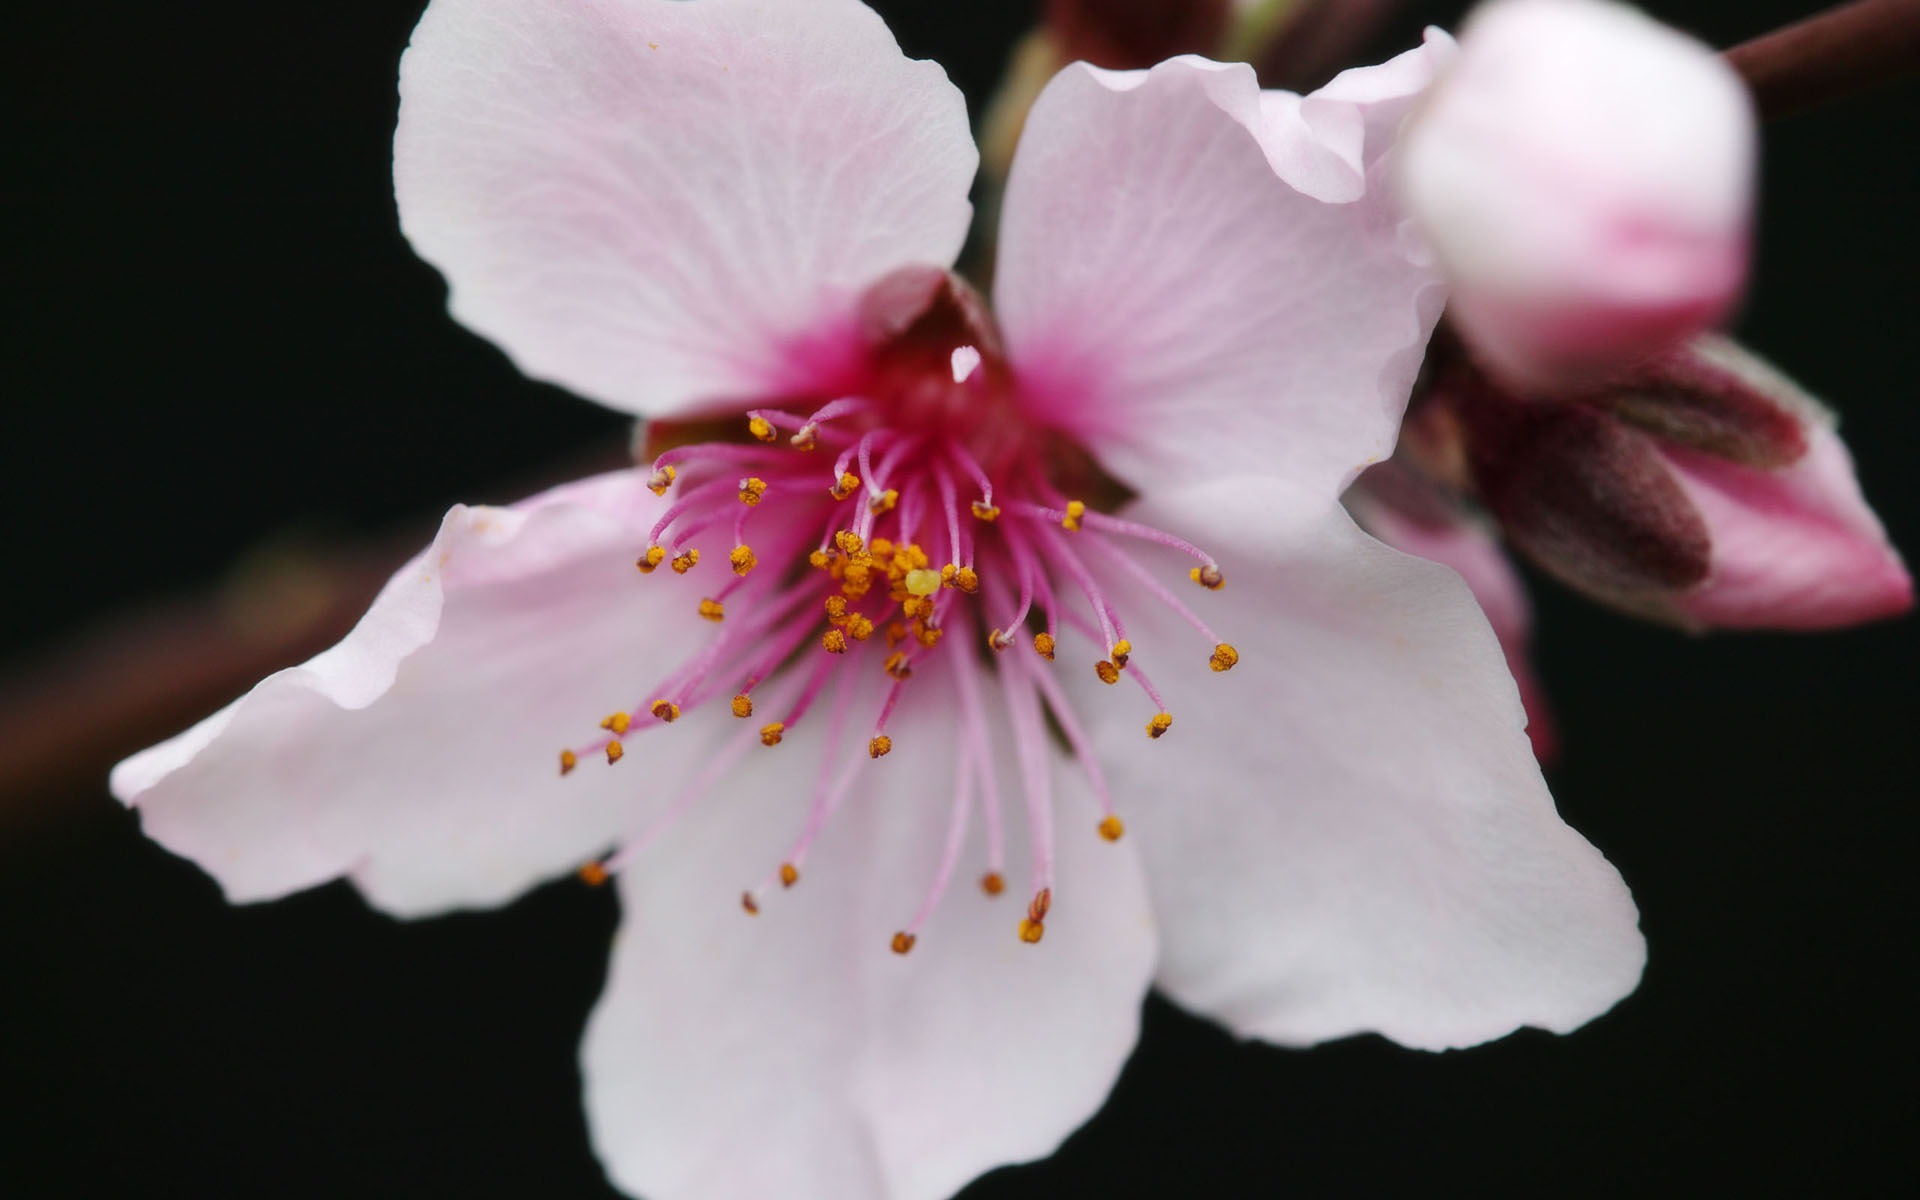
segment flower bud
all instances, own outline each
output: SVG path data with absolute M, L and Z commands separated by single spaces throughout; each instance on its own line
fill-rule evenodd
M 1725 339 L 1706 335 L 1584 395 L 1543 399 L 1517 395 L 1461 359 L 1441 368 L 1431 406 L 1444 416 L 1419 418 L 1428 442 L 1438 426 L 1455 431 L 1472 487 L 1512 544 L 1550 573 L 1605 604 L 1691 628 L 1828 629 L 1893 616 L 1912 607 L 1912 581 L 1860 491 L 1831 414 L 1780 373 Z
M 1399 166 L 1404 201 L 1453 286 L 1449 315 L 1483 360 L 1516 384 L 1534 388 L 1578 385 L 1666 349 L 1721 319 L 1737 299 L 1746 277 L 1756 141 L 1751 102 L 1739 78 L 1711 49 L 1622 5 L 1600 0 L 1496 0 L 1481 7 L 1463 27 L 1457 56 L 1407 130 Z

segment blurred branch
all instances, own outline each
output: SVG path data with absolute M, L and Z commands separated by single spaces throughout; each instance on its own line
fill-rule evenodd
M 274 541 L 246 556 L 221 584 L 109 619 L 24 663 L 12 664 L 0 684 L 0 849 L 16 843 L 57 816 L 72 815 L 71 798 L 101 795 L 112 763 L 209 715 L 271 672 L 303 661 L 346 634 L 393 571 L 432 537 L 432 522 L 407 522 L 385 537 L 333 548 Z M 561 481 L 626 465 L 630 458 L 623 445 L 596 450 L 550 467 L 507 494 L 528 494 Z
M 1762 119 L 1774 121 L 1915 73 L 1920 67 L 1920 0 L 1854 0 L 1726 50 L 1727 59 L 1748 84 Z
M 1282 6 L 1267 5 L 1253 11 L 1257 15 L 1273 9 L 1270 25 L 1265 28 L 1251 27 L 1232 48 L 1229 57 L 1243 57 L 1254 65 L 1262 86 L 1306 93 L 1323 85 L 1344 68 L 1355 65 L 1358 53 L 1380 32 L 1402 4 L 1400 0 L 1295 0 Z

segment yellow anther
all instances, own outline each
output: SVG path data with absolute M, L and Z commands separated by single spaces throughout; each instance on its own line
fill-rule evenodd
M 971 503 L 971 513 L 976 519 L 989 523 L 996 521 L 1001 511 L 999 507 L 987 504 L 983 501 L 976 500 Z
M 669 465 L 654 471 L 649 478 L 647 485 L 656 495 L 663 495 L 669 489 L 676 477 L 676 471 L 673 466 Z
M 577 875 L 587 885 L 595 887 L 603 886 L 609 880 L 609 874 L 605 867 L 599 862 L 587 862 L 577 868 Z
M 1073 500 L 1068 503 L 1061 524 L 1067 531 L 1078 531 L 1081 527 L 1081 523 L 1086 511 L 1086 506 L 1083 501 Z
M 611 765 L 618 762 L 624 755 L 624 746 L 618 739 L 609 742 L 605 749 L 606 760 Z
M 772 424 L 764 418 L 759 416 L 752 416 L 749 422 L 749 432 L 755 439 L 763 443 L 770 443 L 775 440 L 776 432 Z
M 665 550 L 656 544 L 648 547 L 642 556 L 635 562 L 639 571 L 644 574 L 651 574 L 665 560 Z
M 1043 631 L 1036 634 L 1033 640 L 1033 644 L 1036 651 L 1042 658 L 1050 662 L 1055 660 L 1055 640 L 1052 634 Z
M 1110 660 L 1116 668 L 1123 669 L 1127 666 L 1132 649 L 1131 642 L 1124 638 L 1115 642 L 1110 649 Z
M 757 566 L 757 557 L 749 545 L 743 544 L 734 547 L 729 556 L 730 565 L 736 575 L 745 576 Z
M 1044 936 L 1044 923 L 1023 917 L 1018 925 L 1018 933 L 1021 941 L 1028 944 L 1038 944 Z
M 675 573 L 684 575 L 698 563 L 700 556 L 699 549 L 691 548 L 673 558 L 670 564 Z
M 885 661 L 884 668 L 887 674 L 897 680 L 903 681 L 911 676 L 912 672 L 905 652 L 893 651 Z
M 743 892 L 741 898 L 741 904 L 744 911 L 749 915 L 758 915 L 760 910 L 758 903 L 750 892 Z
M 724 604 L 712 598 L 703 598 L 700 602 L 698 608 L 699 615 L 704 619 L 717 623 L 724 621 Z
M 864 541 L 859 535 L 849 530 L 842 530 L 835 533 L 834 538 L 834 544 L 845 554 L 850 556 L 860 553 L 864 548 Z
M 775 722 L 763 726 L 760 732 L 760 739 L 764 747 L 771 747 L 781 744 L 785 727 L 783 722 Z
M 930 625 L 920 622 L 916 622 L 916 627 L 913 631 L 917 641 L 924 647 L 930 648 L 936 645 L 944 633 L 944 629 L 938 626 Z
M 739 498 L 742 503 L 751 506 L 759 504 L 766 493 L 768 486 L 765 480 L 751 476 L 742 479 L 739 484 Z
M 848 599 L 843 595 L 835 594 L 827 596 L 824 602 L 824 610 L 830 622 L 836 625 L 844 624 L 848 614 Z
M 890 753 L 892 746 L 891 738 L 883 733 L 870 739 L 869 752 L 871 758 L 878 759 Z
M 997 897 L 1004 891 L 1005 883 L 1003 876 L 998 871 L 989 871 L 981 877 L 980 885 L 984 893 L 990 897 Z
M 560 772 L 562 776 L 569 774 L 577 765 L 577 755 L 571 750 L 562 750 L 559 757 L 560 765 Z
M 780 864 L 779 877 L 783 887 L 792 888 L 798 881 L 800 876 L 798 870 L 791 862 Z
M 987 640 L 988 647 L 997 652 L 1004 651 L 1011 644 L 1011 640 L 1004 630 L 996 628 L 988 631 Z
M 1219 567 L 1212 563 L 1201 566 L 1197 566 L 1191 569 L 1189 573 L 1191 579 L 1196 583 L 1210 590 L 1220 590 L 1224 585 L 1224 576 Z
M 677 720 L 681 714 L 680 706 L 669 700 L 661 699 L 654 701 L 649 710 L 654 717 L 664 723 L 671 723 Z
M 1164 735 L 1171 727 L 1172 719 L 1170 714 L 1163 712 L 1155 715 L 1146 725 L 1146 732 L 1150 738 L 1157 739 Z
M 751 717 L 754 710 L 751 698 L 747 693 L 741 693 L 732 698 L 731 705 L 731 711 L 736 718 L 745 719 Z
M 1095 665 L 1096 674 L 1103 683 L 1111 685 L 1117 684 L 1120 676 L 1119 670 L 1112 662 L 1103 659 L 1098 661 Z
M 825 550 L 816 549 L 810 552 L 807 560 L 810 566 L 816 569 L 828 569 L 832 560 Z
M 847 617 L 846 632 L 856 641 L 864 641 L 869 639 L 875 631 L 875 626 L 872 620 L 863 614 L 853 613 Z
M 1116 815 L 1108 814 L 1097 826 L 1099 832 L 1102 837 L 1111 842 L 1117 842 L 1124 835 L 1124 826 L 1122 822 Z
M 818 426 L 810 423 L 805 425 L 789 439 L 790 443 L 794 448 L 805 451 L 813 450 L 817 445 Z
M 1214 672 L 1224 672 L 1233 668 L 1239 662 L 1239 656 L 1235 648 L 1228 644 L 1222 643 L 1216 646 L 1209 660 L 1209 665 Z
M 858 476 L 850 472 L 843 472 L 835 483 L 829 486 L 829 493 L 836 500 L 847 500 L 859 487 L 861 482 Z
M 890 944 L 893 952 L 903 956 L 909 953 L 916 943 L 917 937 L 913 934 L 902 931 L 894 933 Z
M 630 727 L 631 720 L 629 712 L 617 712 L 608 716 L 600 723 L 600 727 L 610 731 L 616 735 L 624 735 Z
M 893 555 L 895 551 L 895 546 L 890 540 L 883 537 L 875 537 L 867 549 L 877 558 L 885 559 Z
M 930 596 L 940 589 L 942 581 L 941 574 L 928 569 L 921 568 L 908 571 L 904 578 L 905 589 L 911 595 L 918 597 Z
M 1051 888 L 1044 888 L 1035 894 L 1030 903 L 1027 915 L 1028 919 L 1037 923 L 1043 921 L 1050 911 L 1051 897 Z
M 889 622 L 886 632 L 887 645 L 891 648 L 907 638 L 909 631 L 905 623 L 898 621 Z
M 980 580 L 978 574 L 972 566 L 966 566 L 958 569 L 955 575 L 955 585 L 962 593 L 970 595 L 977 594 L 980 587 Z
M 844 654 L 847 648 L 847 640 L 844 633 L 838 628 L 827 630 L 822 636 L 821 642 L 823 649 L 832 654 Z
M 910 543 L 903 548 L 903 552 L 907 557 L 910 569 L 925 569 L 931 566 L 930 558 L 924 549 L 917 543 Z
M 891 511 L 896 507 L 899 497 L 898 491 L 894 489 L 888 489 L 879 495 L 871 498 L 868 505 L 870 513 L 877 515 L 883 515 Z

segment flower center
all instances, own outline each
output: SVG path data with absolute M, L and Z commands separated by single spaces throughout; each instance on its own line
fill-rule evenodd
M 1173 724 L 1162 696 L 1139 665 L 1107 580 L 1123 579 L 1192 626 L 1215 671 L 1231 670 L 1239 655 L 1129 553 L 1140 543 L 1168 548 L 1193 558 L 1189 579 L 1211 591 L 1225 583 L 1217 563 L 1202 550 L 1166 532 L 1097 512 L 1061 489 L 1096 481 L 1085 455 L 1027 419 L 990 315 L 976 293 L 946 271 L 910 267 L 879 282 L 862 301 L 859 330 L 865 355 L 835 395 L 786 401 L 747 413 L 748 440 L 691 440 L 656 455 L 649 486 L 675 498 L 651 529 L 639 572 L 712 573 L 724 553 L 725 580 L 691 607 L 717 629 L 635 706 L 605 717 L 600 736 L 561 752 L 563 775 L 589 754 L 620 762 L 628 738 L 722 702 L 745 726 L 650 826 L 580 874 L 594 884 L 626 867 L 755 744 L 773 749 L 820 723 L 826 761 L 791 851 L 741 901 L 754 914 L 773 885 L 795 886 L 814 840 L 855 785 L 859 768 L 894 751 L 889 722 L 915 695 L 915 673 L 942 656 L 950 674 L 959 756 L 943 857 L 918 910 L 893 938 L 892 949 L 906 954 L 951 881 L 974 809 L 984 822 L 989 863 L 980 885 L 989 897 L 1004 891 L 1004 838 L 987 692 L 996 684 L 1012 730 L 1032 851 L 1031 901 L 1017 928 L 1022 941 L 1040 942 L 1054 894 L 1047 719 L 1073 753 L 1102 809 L 1097 832 L 1118 841 L 1124 830 L 1082 724 L 1050 669 L 1066 636 L 1093 643 L 1095 676 L 1110 686 L 1129 678 L 1152 706 L 1145 733 L 1158 740 Z M 885 674 L 877 711 L 855 713 L 860 672 Z M 1018 642 L 1031 644 L 1033 656 L 1005 654 Z

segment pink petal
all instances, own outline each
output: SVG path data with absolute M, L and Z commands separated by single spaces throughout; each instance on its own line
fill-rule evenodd
M 1246 1035 L 1297 1045 L 1371 1030 L 1424 1050 L 1478 1044 L 1526 1024 L 1564 1033 L 1602 1014 L 1637 985 L 1645 955 L 1634 906 L 1616 871 L 1557 815 L 1523 732 L 1524 714 L 1485 618 L 1455 573 L 1389 549 L 1360 532 L 1341 511 L 1277 484 L 1239 480 L 1143 501 L 1141 518 L 1207 544 L 1225 568 L 1227 587 L 1202 611 L 1240 651 L 1240 665 L 1227 675 L 1211 673 L 1189 630 L 1163 620 L 1130 631 L 1136 658 L 1170 699 L 1175 725 L 1163 739 L 1149 742 L 1132 714 L 1107 718 L 1098 740 L 1116 784 L 1116 803 L 1145 855 L 1164 950 L 1158 983 L 1177 1001 Z
M 1742 465 L 1667 443 L 1659 450 L 1711 533 L 1708 581 L 1672 600 L 1683 619 L 1709 627 L 1814 630 L 1839 628 L 1898 615 L 1913 607 L 1913 581 L 1861 493 L 1851 458 L 1837 433 L 1824 421 L 1809 426 L 1807 454 L 1789 467 L 1771 470 Z
M 975 884 L 986 865 L 977 830 L 950 891 L 906 957 L 889 952 L 889 942 L 926 893 L 944 840 L 956 761 L 946 669 L 938 658 L 916 675 L 891 727 L 895 751 L 877 763 L 860 754 L 853 790 L 808 857 L 792 890 L 771 887 L 756 918 L 741 912 L 740 889 L 768 878 L 797 834 L 819 763 L 816 739 L 794 738 L 774 752 L 754 745 L 743 767 L 620 877 L 625 916 L 608 983 L 581 1052 L 593 1144 L 618 1186 L 653 1200 L 754 1196 L 939 1198 L 996 1165 L 1046 1156 L 1102 1103 L 1136 1038 L 1139 1010 L 1152 970 L 1155 939 L 1138 860 L 1131 846 L 1100 840 L 1093 798 L 1064 763 L 1055 773 L 1059 885 L 1040 945 L 1017 939 L 1024 863 L 1010 863 L 1008 894 L 989 900 Z M 1017 796 L 1011 769 L 1002 776 L 1003 796 Z
M 1550 707 L 1531 661 L 1533 618 L 1531 604 L 1523 583 L 1490 524 L 1461 509 L 1443 509 L 1438 501 L 1416 507 L 1397 503 L 1394 490 L 1368 486 L 1378 472 L 1403 470 L 1396 459 L 1362 476 L 1346 497 L 1346 506 L 1364 530 L 1395 549 L 1449 567 L 1460 575 L 1492 627 L 1527 713 L 1527 732 L 1538 761 L 1549 765 L 1557 752 L 1558 741 Z
M 1368 189 L 1368 173 L 1394 147 L 1399 125 L 1454 54 L 1454 42 L 1445 32 L 1429 27 L 1423 44 L 1379 65 L 1347 69 L 1307 97 L 1283 90 L 1266 90 L 1261 97 L 1265 126 L 1261 138 L 1274 169 L 1292 186 L 1313 198 L 1339 203 L 1361 199 Z
M 1600 0 L 1497 0 L 1481 8 L 1462 30 L 1459 55 L 1407 132 L 1402 177 L 1407 202 L 1449 275 L 1453 296 L 1448 310 L 1477 350 L 1512 381 L 1537 386 L 1562 386 L 1658 351 L 1720 319 L 1737 299 L 1746 275 L 1756 138 L 1751 104 L 1737 76 L 1712 50 L 1624 6 Z
M 557 755 L 664 671 L 699 599 L 688 588 L 643 587 L 633 567 L 634 534 L 662 502 L 644 489 L 645 474 L 628 471 L 564 486 L 509 508 L 455 507 L 429 550 L 399 572 L 344 641 L 303 665 L 273 674 L 236 702 L 183 734 L 122 762 L 112 774 L 113 794 L 139 810 L 147 834 L 208 870 L 236 903 L 276 897 L 346 874 L 381 908 L 406 916 L 498 903 L 593 856 L 629 823 L 642 780 L 676 772 L 699 749 L 683 738 L 635 747 L 639 761 L 559 779 Z
M 623 0 L 433 0 L 403 60 L 394 175 L 402 225 L 419 254 L 447 275 L 454 315 L 504 348 L 525 372 L 624 410 L 664 416 L 803 387 L 834 366 L 817 361 L 849 326 L 857 293 L 889 269 L 914 262 L 949 263 L 962 242 L 972 211 L 965 196 L 977 163 L 961 96 L 935 64 L 905 59 L 879 17 L 855 0 Z
M 1060 73 L 1034 106 L 1008 183 L 995 293 L 1011 355 L 1036 419 L 1069 432 L 1123 480 L 1142 488 L 1247 471 L 1285 474 L 1334 496 L 1359 469 L 1387 454 L 1440 299 L 1430 274 L 1404 257 L 1390 213 L 1374 200 L 1331 206 L 1294 189 L 1278 176 L 1263 152 L 1260 96 L 1250 68 L 1180 58 L 1143 73 L 1111 73 L 1076 64 Z

